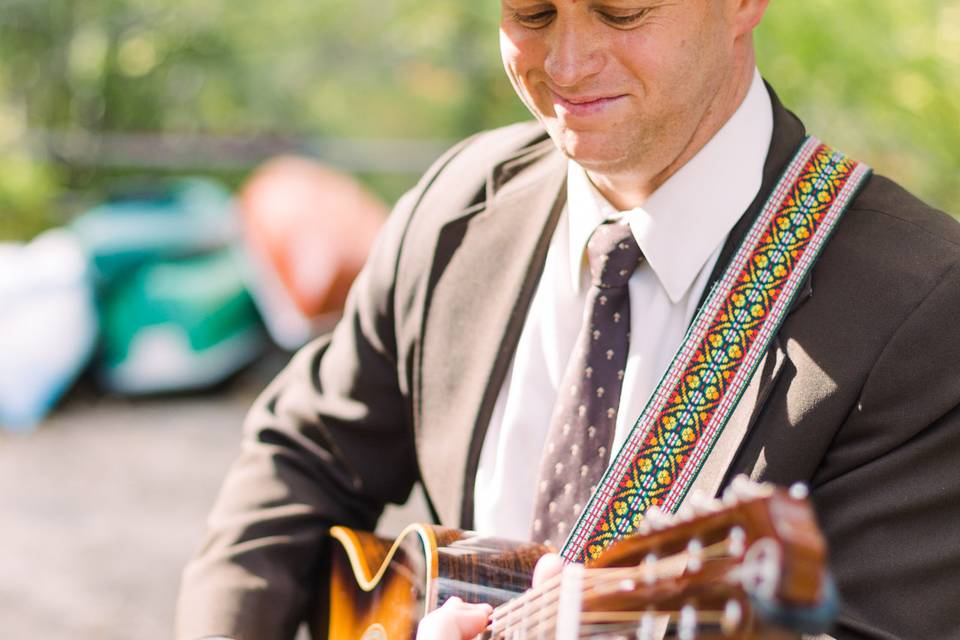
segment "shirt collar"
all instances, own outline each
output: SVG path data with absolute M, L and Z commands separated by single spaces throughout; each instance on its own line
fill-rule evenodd
M 763 169 L 773 130 L 772 104 L 759 72 L 755 69 L 753 81 L 746 97 L 734 114 L 705 146 L 651 195 L 642 207 L 622 212 L 616 210 L 592 184 L 583 168 L 570 160 L 567 177 L 571 281 L 575 291 L 579 291 L 587 241 L 597 225 L 608 219 L 626 218 L 644 255 L 672 302 L 677 303 L 684 297 L 697 276 L 750 204 L 760 189 Z

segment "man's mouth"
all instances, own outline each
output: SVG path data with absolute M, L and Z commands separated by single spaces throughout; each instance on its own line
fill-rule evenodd
M 627 96 L 623 94 L 611 95 L 561 95 L 551 90 L 554 101 L 555 109 L 576 116 L 586 116 L 599 113 L 619 102 Z

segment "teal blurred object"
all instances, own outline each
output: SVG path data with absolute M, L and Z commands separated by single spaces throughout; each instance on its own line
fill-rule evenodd
M 97 318 L 87 258 L 74 235 L 62 228 L 42 233 L 28 245 L 0 245 L 0 427 L 24 432 L 36 426 L 54 406 L 88 363 L 94 348 L 97 334 Z
M 80 215 L 71 225 L 91 259 L 98 287 L 106 287 L 145 264 L 155 261 L 197 255 L 224 248 L 234 241 L 239 234 L 231 193 L 217 182 L 203 178 L 183 178 L 117 197 Z
M 91 257 L 100 314 L 100 349 L 95 368 L 99 382 L 109 391 L 127 394 L 144 394 L 198 390 L 214 385 L 236 373 L 260 354 L 266 342 L 261 322 L 241 275 L 244 267 L 234 246 L 240 235 L 231 194 L 216 181 L 202 178 L 185 178 L 164 182 L 117 197 L 80 215 L 71 226 Z
M 225 249 L 212 254 L 176 260 L 163 260 L 143 265 L 133 274 L 117 282 L 101 295 L 101 361 L 98 366 L 98 377 L 107 389 L 120 393 L 139 394 L 184 391 L 205 388 L 221 382 L 254 360 L 263 350 L 266 340 L 255 306 L 242 281 L 237 255 L 233 249 Z

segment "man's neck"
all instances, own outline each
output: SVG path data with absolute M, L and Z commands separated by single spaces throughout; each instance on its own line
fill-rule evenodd
M 730 81 L 721 86 L 711 107 L 707 109 L 692 135 L 679 154 L 665 167 L 646 173 L 641 170 L 628 170 L 621 172 L 587 172 L 591 181 L 610 203 L 621 212 L 642 206 L 654 191 L 696 155 L 716 134 L 738 109 L 749 92 L 755 68 L 755 60 L 752 47 Z

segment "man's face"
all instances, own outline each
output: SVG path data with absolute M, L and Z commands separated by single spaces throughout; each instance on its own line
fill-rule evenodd
M 646 176 L 659 174 L 682 153 L 708 116 L 724 83 L 729 83 L 736 69 L 734 28 L 728 0 L 502 0 L 501 47 L 504 66 L 520 97 L 543 124 L 560 149 L 593 173 L 643 172 Z

